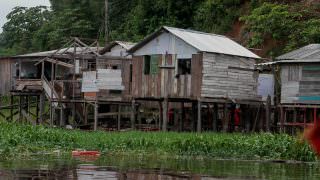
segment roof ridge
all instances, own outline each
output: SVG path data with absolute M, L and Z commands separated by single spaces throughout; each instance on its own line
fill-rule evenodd
M 213 33 L 204 32 L 191 29 L 186 29 L 173 27 L 167 26 L 163 26 L 163 28 L 168 29 L 166 28 L 173 29 L 174 29 L 187 32 L 195 33 L 200 34 L 204 34 L 209 35 L 222 37 L 230 39 L 230 38 L 226 36 Z

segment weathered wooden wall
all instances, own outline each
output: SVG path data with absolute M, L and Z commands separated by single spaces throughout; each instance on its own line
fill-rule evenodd
M 320 104 L 320 63 L 313 63 L 311 64 L 285 64 L 281 65 L 281 103 L 284 104 Z
M 3 95 L 8 95 L 10 91 L 13 84 L 14 78 L 13 80 L 14 75 L 13 68 L 14 64 L 12 60 L 8 58 L 9 59 L 0 59 L 0 94 Z
M 201 95 L 202 97 L 219 98 L 241 99 L 245 99 L 256 100 L 260 98 L 257 96 L 258 74 L 254 70 L 255 59 L 233 56 L 220 54 L 208 53 L 204 53 L 203 58 L 203 74 Z
M 132 78 L 133 76 L 132 93 L 133 97 L 140 98 L 188 98 L 192 98 L 196 99 L 200 96 L 202 69 L 202 54 L 197 54 L 193 55 L 191 61 L 191 74 L 185 75 L 181 75 L 177 76 L 177 67 L 175 55 L 158 55 L 158 60 L 159 68 L 157 74 L 144 74 L 144 56 L 133 56 L 133 71 Z M 165 65 L 164 60 L 167 59 L 167 62 L 172 65 Z
M 121 69 L 122 73 L 121 72 L 123 87 L 124 85 L 124 89 L 121 94 L 110 94 L 110 91 L 106 90 L 99 93 L 98 94 L 99 97 L 105 98 L 113 96 L 120 97 L 118 96 L 126 97 L 131 96 L 131 89 L 132 85 L 131 80 L 131 66 L 132 60 L 130 59 L 104 59 L 102 58 L 97 60 L 97 69 L 102 69 L 111 68 L 114 66 L 115 66 L 119 69 Z

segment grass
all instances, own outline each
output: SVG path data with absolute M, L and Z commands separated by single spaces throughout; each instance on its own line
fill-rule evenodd
M 22 125 L 0 122 L 0 158 L 10 158 L 28 156 L 35 154 L 42 154 L 58 150 L 62 152 L 70 153 L 71 150 L 79 149 L 94 150 L 98 150 L 104 153 L 127 153 L 150 154 L 182 156 L 208 156 L 216 158 L 230 158 L 251 160 L 252 159 L 294 160 L 305 161 L 315 161 L 316 157 L 307 144 L 293 137 L 283 134 L 271 134 L 267 133 L 259 134 L 229 134 L 207 133 L 200 134 L 190 133 L 176 133 L 170 132 L 166 133 L 126 132 L 119 133 L 115 132 L 86 132 L 75 130 L 52 129 L 41 126 Z

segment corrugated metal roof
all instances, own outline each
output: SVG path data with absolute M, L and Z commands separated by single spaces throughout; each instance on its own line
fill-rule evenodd
M 127 50 L 128 50 L 134 46 L 136 45 L 136 43 L 121 41 L 115 41 L 115 42 Z
M 311 44 L 306 46 L 305 46 L 301 48 L 290 52 L 282 55 L 276 58 L 276 59 L 281 60 L 291 60 L 308 59 L 313 59 L 320 58 L 320 44 Z
M 103 55 L 104 54 L 110 51 L 114 46 L 119 45 L 125 49 L 128 50 L 134 46 L 136 45 L 136 43 L 121 41 L 114 41 L 112 42 L 101 50 L 100 53 L 101 54 Z
M 145 44 L 152 40 L 154 38 L 161 34 L 164 30 L 178 37 L 190 45 L 202 52 L 208 52 L 225 54 L 245 57 L 256 58 L 261 58 L 236 42 L 232 40 L 225 36 L 207 33 L 196 31 L 176 28 L 164 26 L 154 33 L 149 36 L 128 51 L 132 53 L 141 48 Z
M 271 65 L 278 64 L 293 63 L 291 64 L 298 63 L 320 63 L 320 59 L 299 59 L 295 60 L 282 60 L 270 62 L 264 63 L 256 64 L 256 66 L 262 66 Z

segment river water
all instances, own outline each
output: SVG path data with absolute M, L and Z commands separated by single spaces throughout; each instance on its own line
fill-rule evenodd
M 0 180 L 13 179 L 19 180 L 44 179 L 53 179 L 57 180 L 64 179 L 78 179 L 82 180 L 99 179 L 120 179 L 145 180 L 152 179 L 177 180 L 181 179 L 212 180 L 222 180 L 226 179 L 237 180 L 245 180 L 249 179 L 253 180 L 262 179 L 278 180 L 282 179 L 299 180 L 320 179 L 320 164 L 316 163 L 300 163 L 296 162 L 286 163 L 266 161 L 249 161 L 227 160 L 220 160 L 208 158 L 176 157 L 159 157 L 148 155 L 134 155 L 108 155 L 97 158 L 74 158 L 67 156 L 36 156 L 31 158 L 25 159 L 5 161 L 0 162 Z

